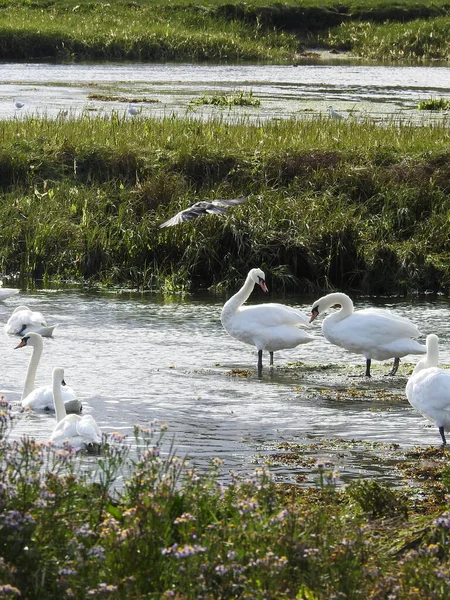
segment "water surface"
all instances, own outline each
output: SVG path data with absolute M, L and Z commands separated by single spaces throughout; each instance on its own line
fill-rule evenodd
M 397 119 L 417 121 L 446 118 L 446 112 L 416 111 L 418 101 L 432 98 L 444 98 L 450 101 L 450 66 L 405 66 L 366 64 L 346 62 L 311 62 L 295 65 L 275 65 L 135 64 L 84 64 L 64 65 L 11 63 L 0 65 L 0 118 L 19 118 L 33 114 L 55 117 L 67 111 L 74 116 L 86 112 L 94 115 L 115 112 L 126 115 L 127 105 L 122 102 L 89 99 L 90 93 L 112 97 L 145 99 L 158 101 L 139 104 L 143 116 L 181 114 L 193 114 L 205 117 L 213 114 L 235 119 L 244 116 L 261 119 L 284 118 L 294 115 L 310 118 L 328 114 L 328 105 L 332 105 L 344 115 L 360 119 Z M 194 106 L 190 102 L 204 95 L 229 94 L 238 91 L 252 92 L 261 102 L 261 107 L 234 107 L 230 110 L 207 106 Z M 13 100 L 14 96 L 26 104 L 20 111 L 14 109 Z
M 66 383 L 77 391 L 83 402 L 85 412 L 92 413 L 103 431 L 118 431 L 131 436 L 135 424 L 148 425 L 154 418 L 168 425 L 167 441 L 173 438 L 178 455 L 186 455 L 201 469 L 206 468 L 211 458 L 218 457 L 224 461 L 224 471 L 249 472 L 278 450 L 279 442 L 306 444 L 305 456 L 331 461 L 341 473 L 342 480 L 359 476 L 381 475 L 395 480 L 399 476 L 378 464 L 376 453 L 356 444 L 345 452 L 324 450 L 320 445 L 323 441 L 355 441 L 394 443 L 406 449 L 416 445 L 440 445 L 439 432 L 409 405 L 404 394 L 407 373 L 419 357 L 406 357 L 400 367 L 399 376 L 388 378 L 383 375 L 391 366 L 386 362 L 371 380 L 349 377 L 349 369 L 364 372 L 364 359 L 332 345 L 321 336 L 320 317 L 310 327 L 318 338 L 315 342 L 275 354 L 275 368 L 270 371 L 266 355 L 262 379 L 256 376 L 256 351 L 230 337 L 222 328 L 220 314 L 224 299 L 211 296 L 166 300 L 153 294 L 121 293 L 86 293 L 76 290 L 43 290 L 22 293 L 0 304 L 0 389 L 13 404 L 19 401 L 31 352 L 26 348 L 14 350 L 20 338 L 5 334 L 2 326 L 17 305 L 26 304 L 45 315 L 48 323 L 59 323 L 52 339 L 46 339 L 37 375 L 37 385 L 50 384 L 53 366 L 64 366 Z M 411 318 L 421 329 L 423 342 L 428 332 L 440 335 L 441 363 L 450 364 L 450 303 L 447 298 L 428 300 L 381 299 L 355 302 L 356 309 L 375 303 Z M 15 435 L 27 434 L 46 441 L 54 426 L 54 416 L 31 413 L 23 416 L 16 428 Z M 292 481 L 304 470 L 301 465 L 273 464 L 271 469 L 279 480 Z M 293 298 L 283 301 L 309 312 L 314 298 Z M 331 363 L 342 365 L 338 372 L 317 368 Z M 232 375 L 232 369 L 251 370 L 248 376 Z M 255 290 L 251 302 L 267 301 Z M 291 365 L 295 361 L 303 361 L 307 366 Z

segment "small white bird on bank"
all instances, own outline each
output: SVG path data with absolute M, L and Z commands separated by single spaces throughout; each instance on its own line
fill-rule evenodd
M 352 300 L 345 294 L 337 292 L 326 295 L 313 303 L 310 323 L 319 315 L 335 305 L 340 305 L 341 309 L 325 318 L 322 324 L 322 331 L 325 338 L 332 343 L 354 353 L 363 355 L 366 359 L 366 377 L 371 377 L 370 368 L 372 359 L 383 361 L 394 357 L 394 365 L 389 375 L 393 375 L 397 372 L 401 357 L 411 354 L 423 354 L 427 351 L 425 347 L 412 338 L 420 335 L 419 330 L 408 318 L 396 315 L 387 310 L 371 308 L 355 311 Z
M 5 333 L 22 336 L 34 331 L 44 337 L 51 337 L 57 325 L 47 325 L 46 321 L 42 313 L 32 310 L 26 306 L 20 306 L 15 309 L 5 325 Z
M 66 443 L 76 449 L 96 449 L 101 445 L 102 439 L 102 433 L 93 417 L 90 415 L 67 414 L 62 397 L 62 393 L 64 382 L 64 369 L 60 367 L 53 368 L 52 379 L 52 386 L 54 406 L 57 423 L 50 437 L 50 441 L 57 446 L 64 446 Z
M 261 269 L 255 268 L 249 271 L 245 282 L 241 289 L 224 304 L 221 315 L 222 324 L 228 334 L 242 342 L 255 346 L 258 352 L 258 376 L 262 374 L 262 357 L 263 351 L 268 351 L 270 355 L 270 365 L 273 365 L 273 353 L 278 350 L 294 348 L 298 345 L 310 342 L 316 339 L 299 328 L 301 326 L 308 326 L 308 316 L 301 311 L 283 304 L 271 303 L 256 305 L 243 306 L 257 283 L 264 292 L 268 292 L 265 280 L 265 274 Z
M 438 337 L 433 334 L 427 335 L 426 344 L 427 352 L 425 357 L 420 360 L 415 367 L 413 373 L 408 380 L 406 387 L 406 395 L 410 404 L 429 420 L 437 426 L 442 439 L 443 445 L 446 445 L 445 431 L 450 431 L 450 371 L 438 368 L 439 358 L 439 350 Z
M 336 111 L 332 105 L 331 105 L 327 108 L 329 108 L 330 117 L 333 119 L 339 120 L 344 119 L 344 116 L 337 112 Z
M 35 387 L 35 381 L 37 369 L 43 350 L 43 338 L 37 333 L 31 332 L 23 337 L 21 341 L 15 348 L 32 347 L 32 353 L 29 362 L 24 386 L 21 399 L 22 408 L 40 411 L 54 411 L 53 393 L 51 385 Z M 63 400 L 66 412 L 71 413 L 80 413 L 82 409 L 82 404 L 74 390 L 68 386 L 65 386 L 62 395 Z

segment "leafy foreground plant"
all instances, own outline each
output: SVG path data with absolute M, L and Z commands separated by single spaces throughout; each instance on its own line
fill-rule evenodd
M 449 566 L 450 512 L 427 518 L 419 537 L 409 535 L 409 544 L 392 553 L 392 535 L 411 533 L 411 522 L 401 515 L 391 525 L 395 490 L 381 494 L 381 500 L 370 499 L 383 488 L 360 484 L 350 495 L 336 488 L 334 476 L 319 466 L 318 487 L 301 490 L 278 489 L 265 470 L 259 469 L 249 479 L 230 474 L 227 485 L 220 483 L 219 461 L 214 461 L 208 473 L 201 475 L 163 446 L 165 427 L 152 423 L 148 429 L 136 428 L 133 450 L 119 434 L 107 435 L 102 456 L 85 458 L 68 448 L 60 449 L 25 438 L 9 441 L 14 416 L 8 404 L 2 400 L 0 420 L 0 596 L 4 598 L 55 599 L 68 598 L 149 599 L 296 598 L 305 600 L 347 598 L 395 599 L 446 598 L 450 577 Z M 389 516 L 389 542 L 383 546 L 380 533 L 384 516 Z M 369 518 L 364 508 L 376 505 L 378 519 Z

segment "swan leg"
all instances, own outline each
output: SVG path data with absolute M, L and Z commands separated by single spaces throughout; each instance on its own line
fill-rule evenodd
M 270 354 L 270 366 L 273 366 L 273 359 L 274 353 L 272 352 L 268 353 Z
M 263 369 L 262 360 L 262 350 L 259 350 L 258 353 L 258 376 L 261 376 L 262 374 L 262 367 Z
M 438 428 L 443 442 L 443 445 L 445 445 L 447 444 L 443 426 L 441 426 Z
M 371 367 L 371 359 L 367 358 L 369 359 L 366 359 L 366 367 L 365 376 L 367 377 L 371 377 L 370 369 Z
M 396 357 L 394 360 L 393 366 L 390 372 L 386 374 L 389 376 L 391 376 L 395 375 L 398 369 L 400 362 L 400 358 Z

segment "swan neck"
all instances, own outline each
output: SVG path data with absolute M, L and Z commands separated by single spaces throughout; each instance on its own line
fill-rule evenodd
M 43 347 L 42 343 L 38 343 L 37 345 L 33 346 L 33 349 L 31 357 L 29 361 L 25 382 L 22 395 L 22 400 L 26 398 L 35 388 L 35 378 L 37 369 L 40 359 L 42 352 Z
M 222 311 L 222 319 L 226 319 L 228 317 L 233 315 L 245 302 L 249 297 L 254 288 L 255 283 L 249 274 L 241 289 L 228 300 L 224 305 Z
M 67 414 L 65 408 L 62 396 L 61 385 L 60 381 L 54 379 L 53 382 L 53 388 L 52 386 L 54 404 L 56 417 L 56 421 L 59 422 L 65 418 Z
M 322 310 L 326 310 L 331 307 L 335 305 L 340 305 L 341 307 L 339 311 L 334 315 L 339 315 L 339 319 L 342 319 L 350 315 L 354 312 L 354 307 L 353 302 L 350 297 L 345 294 L 338 292 L 332 293 L 326 296 L 326 304 Z

